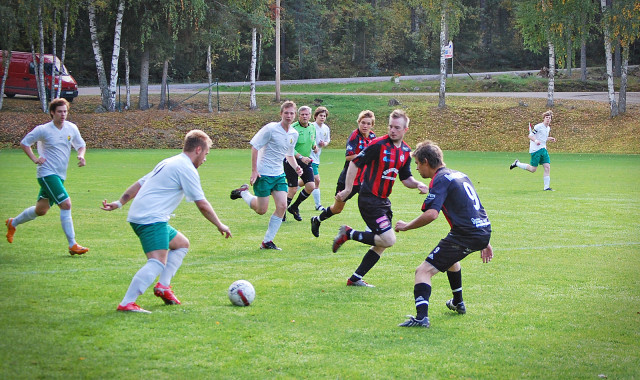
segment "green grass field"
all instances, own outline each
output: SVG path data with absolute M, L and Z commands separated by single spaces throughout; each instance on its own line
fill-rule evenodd
M 451 295 L 446 274 L 434 277 L 430 311 L 431 329 L 397 327 L 406 314 L 413 314 L 413 272 L 449 228 L 443 216 L 425 228 L 403 233 L 365 278 L 377 288 L 346 288 L 345 283 L 368 248 L 356 242 L 348 242 L 334 255 L 330 244 L 341 223 L 363 228 L 355 199 L 348 203 L 343 213 L 322 224 L 320 239 L 310 235 L 308 218 L 315 214 L 312 199 L 301 205 L 303 223 L 287 218 L 276 238 L 280 253 L 258 250 L 269 216 L 257 216 L 242 200 L 230 201 L 229 191 L 247 181 L 250 173 L 249 150 L 214 150 L 200 170 L 204 190 L 223 222 L 230 226 L 234 237 L 225 241 L 191 204 L 183 202 L 170 222 L 191 240 L 191 249 L 172 284 L 183 305 L 167 307 L 149 290 L 137 300 L 152 315 L 126 314 L 115 311 L 134 273 L 146 262 L 138 240 L 126 222 L 127 208 L 109 213 L 99 210 L 102 199 L 112 200 L 174 150 L 88 150 L 86 168 L 71 166 L 66 184 L 73 202 L 73 214 L 78 242 L 92 249 L 84 256 L 69 257 L 57 210 L 18 228 L 14 243 L 0 242 L 0 282 L 4 301 L 1 310 L 0 379 L 40 378 L 226 378 L 336 378 L 341 379 L 542 378 L 627 379 L 640 377 L 640 181 L 640 155 L 552 154 L 552 192 L 542 192 L 542 174 L 507 169 L 514 158 L 527 159 L 528 153 L 470 152 L 445 151 L 446 165 L 469 174 L 492 222 L 495 259 L 484 265 L 476 252 L 462 262 L 466 316 L 449 312 L 444 303 Z M 12 217 L 34 203 L 37 192 L 34 166 L 19 150 L 1 150 L 0 155 L 0 218 Z M 409 220 L 419 214 L 424 196 L 397 184 L 391 197 L 395 219 Z M 343 149 L 325 151 L 321 167 L 323 204 L 331 204 L 335 182 L 343 161 Z M 230 305 L 226 288 L 238 278 L 251 281 L 258 292 L 253 306 L 243 308 Z

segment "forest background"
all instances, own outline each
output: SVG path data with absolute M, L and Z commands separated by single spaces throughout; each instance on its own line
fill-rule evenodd
M 600 0 L 522 0 L 409 0 L 281 0 L 281 59 L 282 79 L 420 74 L 438 73 L 440 69 L 440 36 L 442 9 L 447 8 L 447 37 L 454 42 L 454 67 L 457 72 L 539 69 L 549 65 L 545 27 L 553 30 L 557 68 L 580 67 L 582 59 L 589 66 L 604 66 L 605 58 Z M 223 82 L 248 80 L 252 53 L 252 29 L 256 30 L 258 46 L 256 80 L 273 80 L 275 73 L 275 53 L 274 34 L 275 0 L 170 0 L 159 2 L 152 0 L 26 0 L 9 0 L 0 5 L 0 17 L 7 22 L 0 32 L 0 48 L 21 51 L 38 51 L 39 29 L 47 53 L 66 44 L 64 63 L 81 86 L 98 84 L 96 73 L 96 46 L 105 59 L 105 72 L 112 72 L 111 57 L 119 47 L 118 78 L 124 78 L 125 70 L 130 70 L 132 83 L 138 83 L 141 71 L 148 64 L 149 82 L 159 83 L 166 68 L 169 82 L 205 82 L 207 77 L 207 58 L 211 59 L 213 76 Z M 630 64 L 640 61 L 640 44 L 633 37 L 626 46 Z M 619 74 L 621 64 L 621 39 L 613 35 L 614 65 Z M 640 4 L 633 0 L 607 0 L 608 4 L 628 3 L 633 14 L 631 21 L 637 23 Z M 546 3 L 556 15 L 553 21 L 533 9 Z M 114 28 L 121 22 L 119 46 L 114 46 Z M 92 25 L 97 40 L 92 41 Z

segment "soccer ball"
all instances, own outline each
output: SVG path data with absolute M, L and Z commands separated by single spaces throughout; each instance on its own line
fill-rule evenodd
M 255 297 L 255 290 L 251 283 L 245 280 L 237 280 L 231 284 L 228 290 L 228 296 L 232 304 L 239 306 L 248 306 L 254 301 Z

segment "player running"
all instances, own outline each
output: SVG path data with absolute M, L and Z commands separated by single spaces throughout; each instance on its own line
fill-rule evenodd
M 349 163 L 375 138 L 375 134 L 372 130 L 375 124 L 375 116 L 373 112 L 369 110 L 362 110 L 357 118 L 358 128 L 353 131 L 348 139 L 346 144 L 345 163 L 342 171 L 338 179 L 335 193 L 337 194 L 346 188 L 345 183 Z M 343 199 L 335 198 L 334 204 L 325 209 L 317 216 L 311 217 L 311 229 L 312 233 L 315 237 L 319 237 L 319 230 L 321 222 L 333 216 L 341 213 L 347 201 L 359 192 L 360 186 L 361 169 L 358 168 L 352 185 L 350 194 Z

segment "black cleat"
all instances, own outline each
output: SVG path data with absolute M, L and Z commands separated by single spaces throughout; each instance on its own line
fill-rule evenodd
M 231 199 L 233 200 L 241 198 L 241 192 L 248 190 L 249 187 L 248 184 L 244 184 L 239 188 L 235 189 L 231 191 L 230 196 Z
M 398 325 L 398 326 L 403 327 L 420 327 L 429 328 L 430 326 L 429 318 L 425 317 L 421 319 L 417 319 L 411 315 L 407 315 L 408 319 L 404 322 Z
M 517 168 L 517 163 L 519 163 L 519 160 L 517 159 L 510 165 L 509 169 L 511 170 L 515 168 L 516 166 Z
M 446 301 L 446 305 L 450 310 L 455 311 L 459 314 L 465 314 L 466 312 L 466 308 L 463 301 L 456 305 L 453 304 L 453 299 L 449 299 L 451 300 Z
M 280 250 L 282 249 L 278 247 L 272 242 L 274 241 L 271 241 L 267 242 L 262 242 L 261 245 L 260 249 L 276 250 Z
M 311 223 L 311 231 L 312 233 L 315 237 L 319 237 L 319 230 L 321 222 L 318 216 L 313 216 L 310 221 Z
M 291 206 L 290 205 L 287 209 L 288 212 L 291 213 L 296 221 L 302 221 L 302 217 L 300 215 L 299 210 L 298 208 L 294 208 Z

